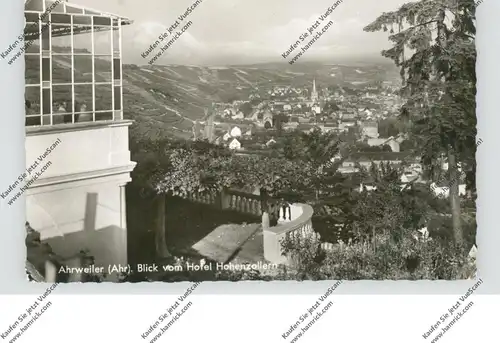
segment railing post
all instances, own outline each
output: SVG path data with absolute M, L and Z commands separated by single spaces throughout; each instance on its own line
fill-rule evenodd
M 261 213 L 268 212 L 268 197 L 267 190 L 264 188 L 260 188 L 261 206 Z
M 219 202 L 220 200 L 220 209 L 224 210 L 229 208 L 230 206 L 230 195 L 227 194 L 227 190 L 226 188 L 222 188 L 222 189 L 219 196 L 220 197 Z

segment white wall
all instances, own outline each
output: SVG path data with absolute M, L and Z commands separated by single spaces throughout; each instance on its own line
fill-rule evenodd
M 83 249 L 89 249 L 96 260 L 96 265 L 126 264 L 127 258 L 125 186 L 130 180 L 130 173 L 136 164 L 130 161 L 130 153 L 128 143 L 128 126 L 131 122 L 113 123 L 115 124 L 70 125 L 44 129 L 28 130 L 26 140 L 26 167 L 30 167 L 45 150 L 59 139 L 60 143 L 50 152 L 35 170 L 40 171 L 42 166 L 50 161 L 50 165 L 30 187 L 25 193 L 27 206 L 26 219 L 34 229 L 41 233 L 41 239 L 49 243 L 55 252 L 64 257 L 70 256 Z
M 59 256 L 68 257 L 83 249 L 88 249 L 95 258 L 96 265 L 101 265 L 106 267 L 111 264 L 127 264 L 127 237 L 125 220 L 125 203 L 122 198 L 124 190 L 113 180 L 103 183 L 102 182 L 93 184 L 71 188 L 74 184 L 69 183 L 65 189 L 57 189 L 53 186 L 47 186 L 42 188 L 39 193 L 27 195 L 27 209 L 26 218 L 35 230 L 39 231 L 42 239 L 48 243 Z
M 43 178 L 58 176 L 89 171 L 99 170 L 126 165 L 130 163 L 130 154 L 128 144 L 128 125 L 114 126 L 107 125 L 90 129 L 63 131 L 50 131 L 39 134 L 28 133 L 26 139 L 26 166 L 28 167 L 58 139 L 62 142 L 48 155 L 47 160 L 51 160 L 52 164 L 43 174 Z M 77 128 L 77 126 L 69 125 L 67 127 Z

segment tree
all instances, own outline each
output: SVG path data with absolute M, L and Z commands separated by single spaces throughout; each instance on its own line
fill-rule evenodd
M 249 102 L 244 102 L 244 103 L 240 105 L 239 110 L 240 111 L 245 115 L 245 117 L 249 115 L 252 112 L 253 108 L 251 103 Z
M 475 141 L 476 132 L 475 101 L 476 85 L 475 66 L 476 55 L 475 46 L 475 4 L 473 0 L 447 0 L 429 1 L 421 0 L 403 5 L 397 11 L 384 13 L 363 30 L 371 32 L 390 29 L 389 40 L 393 43 L 393 47 L 383 51 L 382 55 L 393 60 L 400 69 L 400 73 L 403 83 L 401 94 L 407 99 L 403 109 L 412 117 L 413 126 L 410 132 L 417 142 L 418 150 L 426 166 L 432 170 L 437 167 L 435 162 L 443 155 L 447 157 L 450 168 L 455 171 L 459 161 L 466 170 L 474 170 L 476 145 Z M 452 212 L 454 239 L 458 245 L 463 245 L 463 233 L 461 227 L 460 202 L 457 183 L 450 182 L 450 204 Z M 411 50 L 411 57 L 404 56 L 407 50 Z M 452 172 L 449 179 L 457 177 Z
M 415 140 L 411 139 L 407 139 L 403 141 L 402 141 L 400 145 L 400 150 L 401 152 L 406 151 L 415 151 L 417 147 Z
M 167 161 L 151 177 L 146 184 L 151 186 L 156 194 L 170 194 L 185 197 L 193 193 L 219 192 L 225 188 L 250 189 L 258 188 L 263 193 L 274 197 L 295 193 L 303 189 L 309 189 L 311 171 L 308 163 L 301 161 L 290 161 L 280 157 L 273 157 L 257 155 L 237 155 L 226 149 L 203 141 L 186 143 L 171 144 L 168 150 L 164 152 Z
M 382 151 L 392 152 L 392 148 L 387 144 L 384 144 L 381 148 Z
M 428 191 L 419 190 L 418 188 L 408 187 L 402 191 L 399 181 L 400 171 L 399 167 L 393 167 L 390 163 L 384 164 L 383 163 L 378 166 L 374 164 L 367 170 L 361 167 L 361 172 L 362 180 L 368 180 L 376 189 L 372 191 L 365 191 L 357 195 L 355 204 L 352 209 L 353 220 L 352 223 L 352 229 L 356 234 L 357 238 L 367 239 L 375 237 L 375 235 L 389 233 L 392 237 L 399 238 L 403 236 L 407 236 L 414 231 L 422 226 L 425 220 L 432 210 L 427 200 Z
M 202 166 L 207 160 L 219 158 L 231 154 L 223 148 L 205 141 L 180 141 L 167 138 L 152 140 L 147 136 L 131 140 L 130 149 L 133 153 L 133 157 L 138 163 L 132 174 L 133 184 L 139 188 L 144 199 L 148 198 L 152 200 L 151 204 L 156 207 L 155 236 L 156 255 L 162 259 L 170 255 L 166 247 L 165 226 L 165 196 L 176 193 L 183 194 L 191 188 L 196 189 L 200 185 L 210 187 L 210 180 L 207 180 L 208 176 L 204 174 Z M 200 160 L 199 156 L 205 158 Z
M 335 101 L 331 100 L 327 102 L 323 108 L 323 112 L 329 113 L 337 111 L 341 110 L 340 109 Z
M 164 259 L 170 256 L 170 254 L 167 248 L 165 227 L 166 217 L 165 219 L 166 194 L 160 194 L 155 198 L 156 202 L 157 211 L 156 223 L 155 223 L 157 227 L 155 233 L 155 241 L 156 255 L 160 258 Z
M 314 210 L 314 227 L 327 240 L 336 234 L 329 223 L 336 222 L 344 222 L 349 220 L 352 197 L 350 195 L 352 185 L 349 179 L 336 171 L 343 161 L 343 157 L 333 163 L 332 158 L 339 155 L 346 157 L 350 154 L 343 148 L 347 145 L 343 138 L 331 133 L 323 133 L 318 129 L 308 133 L 296 131 L 289 135 L 285 139 L 283 151 L 285 158 L 295 163 L 299 161 L 306 162 L 308 172 L 306 176 L 308 183 L 303 182 L 300 191 L 296 195 L 296 201 L 305 202 L 313 206 Z
M 381 120 L 378 125 L 378 129 L 380 137 L 396 137 L 402 130 L 402 123 L 399 122 L 398 119 L 393 118 L 389 118 L 387 119 Z
M 278 137 L 281 137 L 283 133 L 283 124 L 287 122 L 288 122 L 288 117 L 282 113 L 278 113 L 280 114 L 275 115 L 273 119 L 275 128 L 276 128 L 277 133 Z
M 164 226 L 164 214 L 165 206 L 163 194 L 157 194 L 154 190 L 155 185 L 162 177 L 165 170 L 171 164 L 167 153 L 172 145 L 172 141 L 168 139 L 156 140 L 150 140 L 145 137 L 141 140 L 131 140 L 130 148 L 133 153 L 133 157 L 138 163 L 132 174 L 133 183 L 139 187 L 141 194 L 143 198 L 152 198 L 152 203 L 157 210 L 156 214 L 155 229 L 155 240 L 156 256 L 163 258 L 169 255 L 166 246 L 166 240 Z

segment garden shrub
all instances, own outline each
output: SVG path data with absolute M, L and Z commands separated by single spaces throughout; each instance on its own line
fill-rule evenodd
M 281 279 L 288 279 L 292 278 L 300 280 L 308 279 L 315 280 L 382 280 L 386 279 L 397 280 L 439 280 L 467 279 L 475 274 L 475 263 L 469 259 L 466 250 L 448 243 L 436 240 L 417 240 L 410 235 L 404 235 L 396 240 L 388 234 L 377 234 L 373 240 L 335 244 L 332 249 L 326 251 L 321 248 L 319 240 L 314 237 L 295 239 L 288 239 L 283 242 L 284 253 L 289 256 L 290 266 L 286 271 L 287 275 L 283 275 Z

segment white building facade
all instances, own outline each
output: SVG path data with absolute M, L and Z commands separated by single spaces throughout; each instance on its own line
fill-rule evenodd
M 128 19 L 69 3 L 47 0 L 26 0 L 25 5 L 26 26 L 25 31 L 26 41 L 32 40 L 32 44 L 26 49 L 25 59 L 26 65 L 26 167 L 45 169 L 26 191 L 27 221 L 60 256 L 68 256 L 86 249 L 95 259 L 95 265 L 107 267 L 114 264 L 127 264 L 127 234 L 125 185 L 131 181 L 130 174 L 136 165 L 130 158 L 128 131 L 132 121 L 123 119 L 121 43 L 121 27 L 133 23 Z M 51 22 L 50 29 L 43 29 L 47 22 Z

